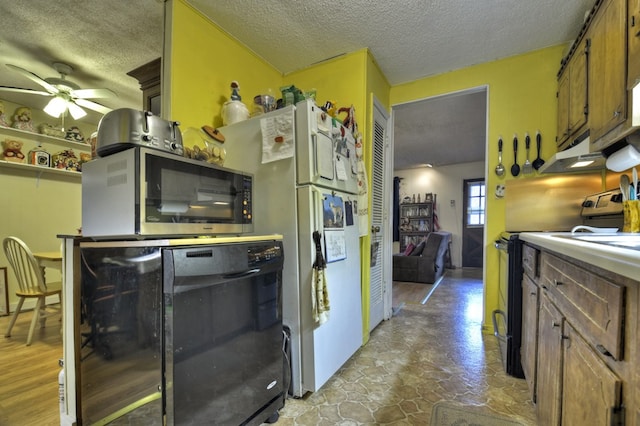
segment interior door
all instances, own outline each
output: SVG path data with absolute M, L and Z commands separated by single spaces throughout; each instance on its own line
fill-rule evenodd
M 373 164 L 370 188 L 372 196 L 371 223 L 371 254 L 369 331 L 373 330 L 382 320 L 390 318 L 391 306 L 392 278 L 391 274 L 392 232 L 390 208 L 391 202 L 390 196 L 392 189 L 392 172 L 390 162 L 392 156 L 388 154 L 390 147 L 388 140 L 389 116 L 382 106 L 374 98 L 373 118 Z
M 486 189 L 483 178 L 475 179 L 464 180 L 463 187 L 463 209 L 464 213 L 463 218 L 462 253 L 462 267 L 474 267 L 478 268 L 482 267 L 483 261 L 483 247 L 486 199 Z

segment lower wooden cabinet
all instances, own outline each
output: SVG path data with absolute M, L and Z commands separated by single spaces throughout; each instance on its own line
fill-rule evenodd
M 523 370 L 531 395 L 532 401 L 536 402 L 536 384 L 535 380 L 537 368 L 537 354 L 538 350 L 537 346 L 538 332 L 538 285 L 525 273 L 523 277 L 522 285 L 523 289 L 522 300 L 522 325 L 523 323 L 521 346 L 521 361 Z
M 523 322 L 521 355 L 525 377 L 532 395 L 540 425 L 640 425 L 640 415 L 636 403 L 640 403 L 640 371 L 638 367 L 640 356 L 638 333 L 640 329 L 640 282 L 586 264 L 568 257 L 541 249 L 539 275 L 537 279 L 524 272 L 523 277 Z
M 563 360 L 562 343 L 564 319 L 562 315 L 558 310 L 549 300 L 547 296 L 543 291 L 540 305 L 538 329 L 539 333 L 538 340 L 536 410 L 539 425 L 560 425 L 562 388 Z
M 620 410 L 622 405 L 622 381 L 595 353 L 592 349 L 570 324 L 566 324 L 563 337 L 563 371 L 563 381 L 562 416 L 562 425 L 612 425 L 623 424 L 622 414 Z

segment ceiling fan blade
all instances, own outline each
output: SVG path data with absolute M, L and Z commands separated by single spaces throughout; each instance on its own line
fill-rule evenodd
M 117 94 L 109 89 L 103 88 L 105 89 L 85 89 L 73 90 L 71 94 L 74 98 L 84 99 L 91 98 L 100 98 L 117 97 Z
M 102 114 L 106 114 L 112 110 L 109 108 L 94 102 L 84 99 L 77 99 L 72 102 L 74 102 L 78 105 L 92 110 L 98 112 Z
M 6 64 L 6 66 L 20 73 L 27 78 L 33 81 L 43 87 L 48 91 L 56 95 L 59 91 L 58 89 L 41 78 L 35 74 L 29 71 L 14 65 Z
M 19 88 L 4 86 L 0 86 L 0 91 L 10 92 L 21 93 L 32 94 L 46 96 L 53 96 L 53 94 L 48 92 L 39 91 L 28 89 Z

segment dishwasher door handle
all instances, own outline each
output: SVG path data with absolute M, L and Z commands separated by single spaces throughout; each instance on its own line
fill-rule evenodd
M 256 274 L 261 272 L 261 269 L 252 269 L 244 271 L 241 272 L 223 275 L 224 280 L 225 279 L 233 279 L 240 278 Z

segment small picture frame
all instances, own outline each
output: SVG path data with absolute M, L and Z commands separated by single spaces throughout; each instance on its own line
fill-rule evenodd
M 7 267 L 0 267 L 0 316 L 4 316 L 9 315 L 8 289 L 7 276 Z

